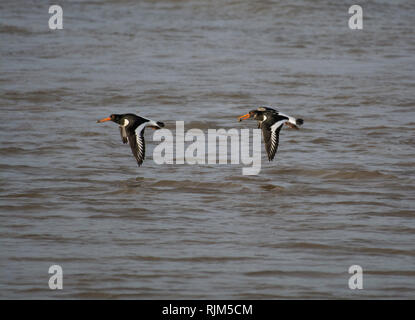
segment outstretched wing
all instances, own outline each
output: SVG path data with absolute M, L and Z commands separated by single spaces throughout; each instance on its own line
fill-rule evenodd
M 268 121 L 262 123 L 262 130 L 265 144 L 265 148 L 268 156 L 268 161 L 272 161 L 277 151 L 279 143 L 279 134 L 283 124 L 288 120 L 284 119 L 279 121 L 278 121 L 271 125 Z
M 119 126 L 120 130 L 120 134 L 122 139 L 122 141 L 125 145 L 128 142 L 126 129 L 125 126 Z
M 128 140 L 133 154 L 136 159 L 138 166 L 141 166 L 144 160 L 145 156 L 145 143 L 143 134 L 143 130 L 137 134 L 136 133 L 135 131 L 129 131 L 128 134 Z

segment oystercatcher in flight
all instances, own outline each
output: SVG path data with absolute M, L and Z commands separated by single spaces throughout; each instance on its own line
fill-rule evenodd
M 284 124 L 292 128 L 298 129 L 298 127 L 304 123 L 303 119 L 297 119 L 287 115 L 283 114 L 272 108 L 268 107 L 260 107 L 256 110 L 252 110 L 248 113 L 238 118 L 240 122 L 241 121 L 252 117 L 254 119 L 258 121 L 258 128 L 261 128 L 263 135 L 265 144 L 265 148 L 268 156 L 268 160 L 272 161 L 277 151 L 279 142 L 279 134 L 281 129 Z
M 147 126 L 154 129 L 160 129 L 165 126 L 163 122 L 158 122 L 138 116 L 134 114 L 113 114 L 108 117 L 97 121 L 97 123 L 100 123 L 108 121 L 113 121 L 119 125 L 121 137 L 124 144 L 129 143 L 133 154 L 136 159 L 139 167 L 142 164 L 145 157 L 145 150 L 144 131 Z

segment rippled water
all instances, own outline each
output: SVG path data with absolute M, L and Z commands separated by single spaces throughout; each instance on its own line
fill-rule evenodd
M 353 31 L 348 28 L 348 5 L 341 1 L 93 1 L 58 1 L 64 12 L 64 30 L 48 30 L 48 1 L 1 1 L 0 6 L 0 104 L 2 116 L 0 135 L 0 298 L 232 298 L 413 298 L 415 289 L 414 210 L 415 41 L 413 20 L 415 9 L 413 1 L 360 1 L 364 16 L 364 30 Z M 128 146 L 122 144 L 115 123 L 95 124 L 96 120 L 112 113 L 134 112 L 163 122 L 173 131 L 176 121 L 185 121 L 185 129 L 256 128 L 254 121 L 237 122 L 237 117 L 262 104 L 272 104 L 285 113 L 306 119 L 302 130 L 282 129 L 276 160 L 268 163 L 264 153 L 260 175 L 242 176 L 242 165 L 158 165 L 152 160 L 153 132 L 146 130 L 147 160 L 138 168 Z M 63 266 L 63 291 L 48 290 L 48 267 L 54 264 Z M 363 268 L 363 290 L 349 290 L 349 266 L 357 264 Z

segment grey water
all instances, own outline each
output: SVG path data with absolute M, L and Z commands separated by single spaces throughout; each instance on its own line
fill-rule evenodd
M 414 1 L 359 1 L 363 9 L 363 30 L 351 30 L 348 26 L 350 4 L 343 1 L 173 1 L 91 0 L 57 1 L 63 10 L 63 30 L 49 30 L 49 1 L 0 1 L 0 299 L 405 299 L 415 297 L 415 48 Z M 153 141 L 153 130 L 146 130 L 146 161 L 138 168 L 127 144 L 123 146 L 115 123 L 96 124 L 97 120 L 115 113 L 135 113 L 163 122 L 174 132 L 176 121 L 183 121 L 187 129 L 256 128 L 255 121 L 236 122 L 238 117 L 264 103 L 306 121 L 300 130 L 282 129 L 277 157 L 269 163 L 262 146 L 262 169 L 258 175 L 242 175 L 242 164 L 155 164 L 152 153 L 159 142 Z M 63 290 L 49 289 L 49 266 L 58 264 L 63 269 Z M 361 265 L 363 272 L 363 289 L 351 290 L 348 285 L 351 265 Z

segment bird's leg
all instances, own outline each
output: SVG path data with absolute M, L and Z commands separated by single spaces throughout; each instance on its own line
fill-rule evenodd
M 297 129 L 299 128 L 295 125 L 287 121 L 286 123 L 285 121 L 285 125 L 289 126 L 288 127 Z

